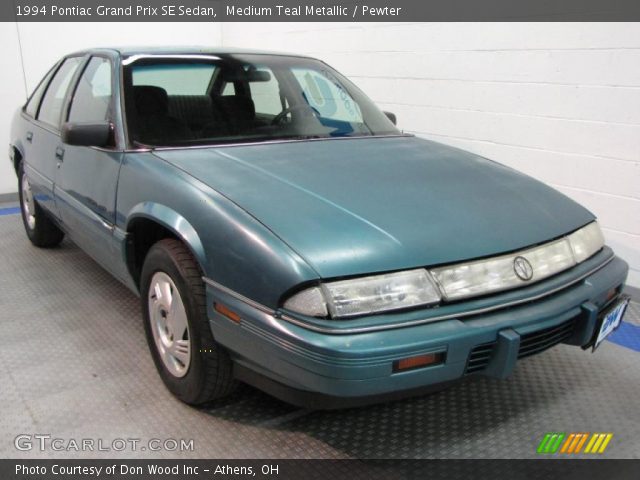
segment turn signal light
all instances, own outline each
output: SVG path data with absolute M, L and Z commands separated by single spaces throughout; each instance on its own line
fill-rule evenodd
M 433 353 L 410 357 L 394 361 L 393 366 L 393 371 L 394 373 L 416 369 L 439 364 L 444 363 L 445 353 L 443 352 L 436 353 Z
M 215 304 L 214 302 L 214 309 L 219 313 L 233 321 L 237 323 L 240 323 L 241 319 L 240 315 L 239 315 L 224 305 L 216 302 Z

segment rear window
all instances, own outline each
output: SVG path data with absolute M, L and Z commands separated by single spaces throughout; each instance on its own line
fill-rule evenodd
M 139 66 L 134 69 L 132 73 L 132 82 L 134 86 L 139 86 L 143 85 L 160 87 L 164 89 L 168 95 L 206 95 L 214 72 L 216 67 L 211 64 L 179 64 L 177 65 L 151 65 Z

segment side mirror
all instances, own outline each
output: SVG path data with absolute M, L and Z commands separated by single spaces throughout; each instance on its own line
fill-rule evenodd
M 62 127 L 61 138 L 63 143 L 71 145 L 80 146 L 106 147 L 111 144 L 113 126 L 110 122 L 88 123 L 77 123 L 67 122 Z
M 391 122 L 395 125 L 397 125 L 397 118 L 395 114 L 391 112 L 385 111 L 383 111 L 383 112 Z

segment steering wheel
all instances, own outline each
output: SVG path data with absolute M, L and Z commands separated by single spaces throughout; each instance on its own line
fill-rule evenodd
M 290 113 L 294 111 L 301 110 L 311 110 L 317 118 L 321 116 L 319 111 L 315 108 L 307 104 L 303 105 L 295 105 L 291 107 L 286 108 L 275 116 L 271 121 L 271 125 L 277 125 L 281 123 L 284 118 Z

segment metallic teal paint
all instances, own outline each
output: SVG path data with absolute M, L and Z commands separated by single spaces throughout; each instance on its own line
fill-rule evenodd
M 130 231 L 137 220 L 143 219 L 154 221 L 172 232 L 183 242 L 188 246 L 200 265 L 207 265 L 206 252 L 199 235 L 192 225 L 182 215 L 171 208 L 161 204 L 147 201 L 137 204 L 132 208 L 127 216 L 126 231 Z
M 261 303 L 277 306 L 283 293 L 301 283 L 316 280 L 318 275 L 294 252 L 268 229 L 245 211 L 213 189 L 150 152 L 127 153 L 121 168 L 117 204 L 117 227 L 126 232 L 132 221 L 143 213 L 145 218 L 154 219 L 184 240 L 199 261 L 204 275 Z
M 470 153 L 414 137 L 344 139 L 200 149 L 157 151 L 157 155 L 220 192 L 266 225 L 324 278 L 347 276 L 435 265 L 505 253 L 547 241 L 579 228 L 595 219 L 591 213 L 555 190 L 518 172 Z
M 332 407 L 347 405 L 347 401 L 364 397 L 382 395 L 457 380 L 463 377 L 470 351 L 475 346 L 497 340 L 501 333 L 508 332 L 512 340 L 526 333 L 558 325 L 572 318 L 577 318 L 575 335 L 565 342 L 577 346 L 582 339 L 592 337 L 595 325 L 593 317 L 588 308 L 594 303 L 601 307 L 611 286 L 623 284 L 627 274 L 627 266 L 622 260 L 616 258 L 586 280 L 557 294 L 539 301 L 462 320 L 456 319 L 384 331 L 345 335 L 329 335 L 309 331 L 255 309 L 211 287 L 208 288 L 211 299 L 223 302 L 242 314 L 240 326 L 210 309 L 211 326 L 216 338 L 231 349 L 237 363 L 281 385 L 298 390 L 345 398 L 345 404 L 335 398 Z M 445 364 L 394 374 L 392 367 L 394 360 L 433 352 L 446 352 Z M 503 378 L 514 369 L 514 355 L 496 355 L 483 375 Z M 295 403 L 295 397 L 282 396 Z M 271 393 L 278 395 L 279 390 L 275 389 Z

